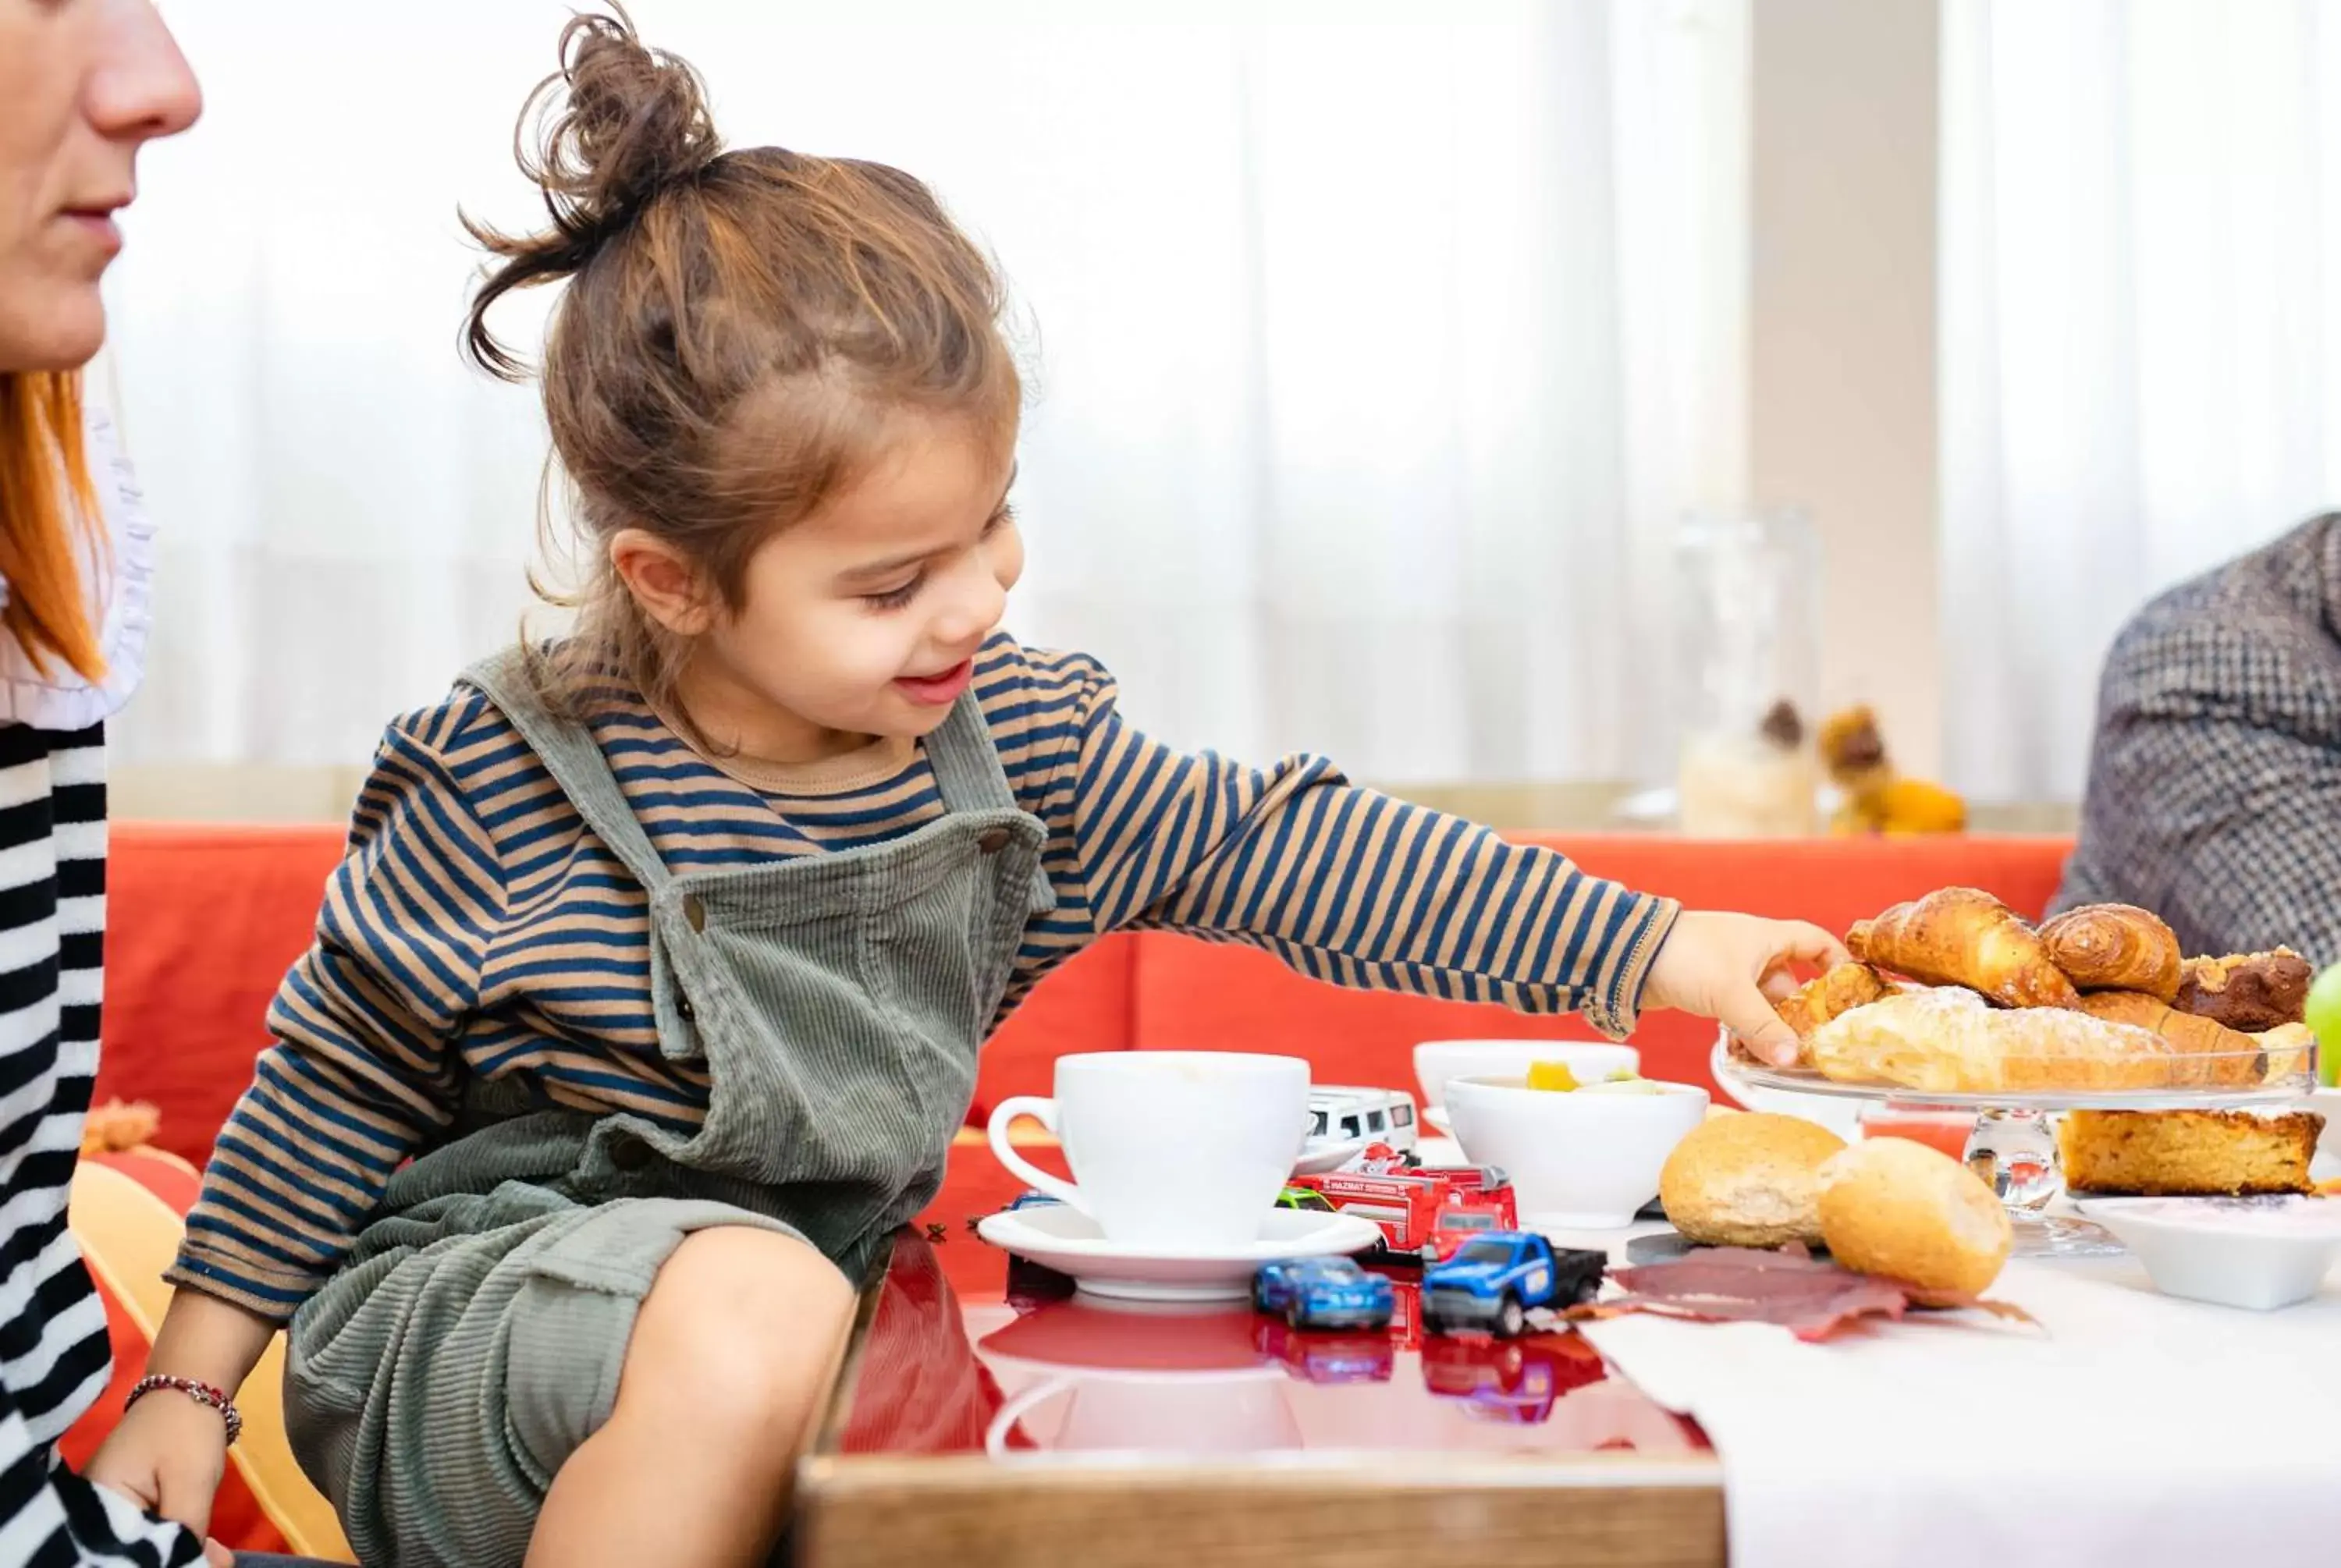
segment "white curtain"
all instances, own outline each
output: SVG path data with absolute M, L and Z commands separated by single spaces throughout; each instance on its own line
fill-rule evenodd
M 1735 501 L 1741 475 L 1746 0 L 1103 7 L 633 0 L 644 35 L 701 66 L 726 137 L 891 161 L 927 179 L 1005 267 L 1035 372 L 1019 486 L 1032 561 L 1010 625 L 1030 641 L 1089 649 L 1119 671 L 1135 720 L 1174 742 L 1260 758 L 1306 746 L 1379 779 L 1618 776 L 1664 769 L 1667 550 L 1686 507 Z M 454 207 L 526 223 L 532 195 L 510 164 L 511 123 L 568 9 L 555 0 L 412 0 L 395 11 L 252 0 L 170 12 L 210 97 L 202 127 L 146 154 L 130 250 L 111 283 L 127 433 L 169 548 L 155 677 L 122 735 L 139 759 L 345 761 L 364 757 L 387 715 L 433 698 L 462 662 L 511 635 L 521 614 L 543 438 L 534 396 L 464 370 L 453 344 L 472 266 Z M 523 308 L 501 325 L 531 340 Z
M 2100 661 L 2120 622 L 2154 593 L 2341 503 L 2341 5 L 2330 0 L 1945 0 L 1942 192 L 1943 548 L 1949 751 L 1958 784 L 1987 799 L 2071 799 L 2083 781 Z

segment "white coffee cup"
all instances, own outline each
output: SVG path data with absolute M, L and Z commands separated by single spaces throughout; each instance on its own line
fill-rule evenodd
M 1205 1254 L 1251 1244 L 1291 1171 L 1308 1133 L 1309 1064 L 1301 1058 L 1242 1053 L 1131 1050 L 1066 1056 L 1056 1060 L 1053 1097 L 1015 1097 L 994 1107 L 986 1129 L 993 1154 L 1011 1172 L 1096 1221 L 1109 1241 Z M 1073 1175 L 1071 1183 L 1032 1166 L 1009 1143 L 1010 1124 L 1021 1116 L 1031 1116 L 1059 1137 Z

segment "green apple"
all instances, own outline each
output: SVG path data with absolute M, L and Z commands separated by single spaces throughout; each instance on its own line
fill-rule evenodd
M 2319 974 L 2310 987 L 2306 1003 L 2304 1019 L 2318 1039 L 2319 1079 L 2326 1087 L 2341 1087 L 2341 964 L 2336 964 Z

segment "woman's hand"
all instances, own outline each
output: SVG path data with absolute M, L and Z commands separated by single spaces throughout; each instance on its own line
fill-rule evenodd
M 1718 1019 L 1760 1059 L 1778 1067 L 1794 1064 L 1799 1045 L 1794 1033 L 1773 1010 L 1772 1003 L 1794 993 L 1800 984 L 1789 967 L 1799 964 L 1823 969 L 1851 960 L 1840 943 L 1818 926 L 1732 913 L 1686 910 L 1679 915 L 1646 976 L 1643 1007 L 1674 1008 Z
M 82 1472 L 84 1478 L 129 1497 L 143 1509 L 204 1535 L 226 1461 L 226 1431 L 222 1414 L 171 1389 L 160 1388 L 145 1394 L 132 1405 Z M 226 1554 L 206 1540 L 206 1558 L 214 1563 L 225 1560 Z

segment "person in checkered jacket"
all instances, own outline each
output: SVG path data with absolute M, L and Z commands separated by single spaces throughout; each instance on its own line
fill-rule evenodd
M 2341 511 L 2317 517 L 2264 547 L 2157 598 L 2118 635 L 2106 665 L 2080 833 L 2055 907 L 2110 900 L 2144 906 L 2167 919 L 2188 953 L 2234 954 L 2288 946 L 2319 965 L 2341 961 Z

